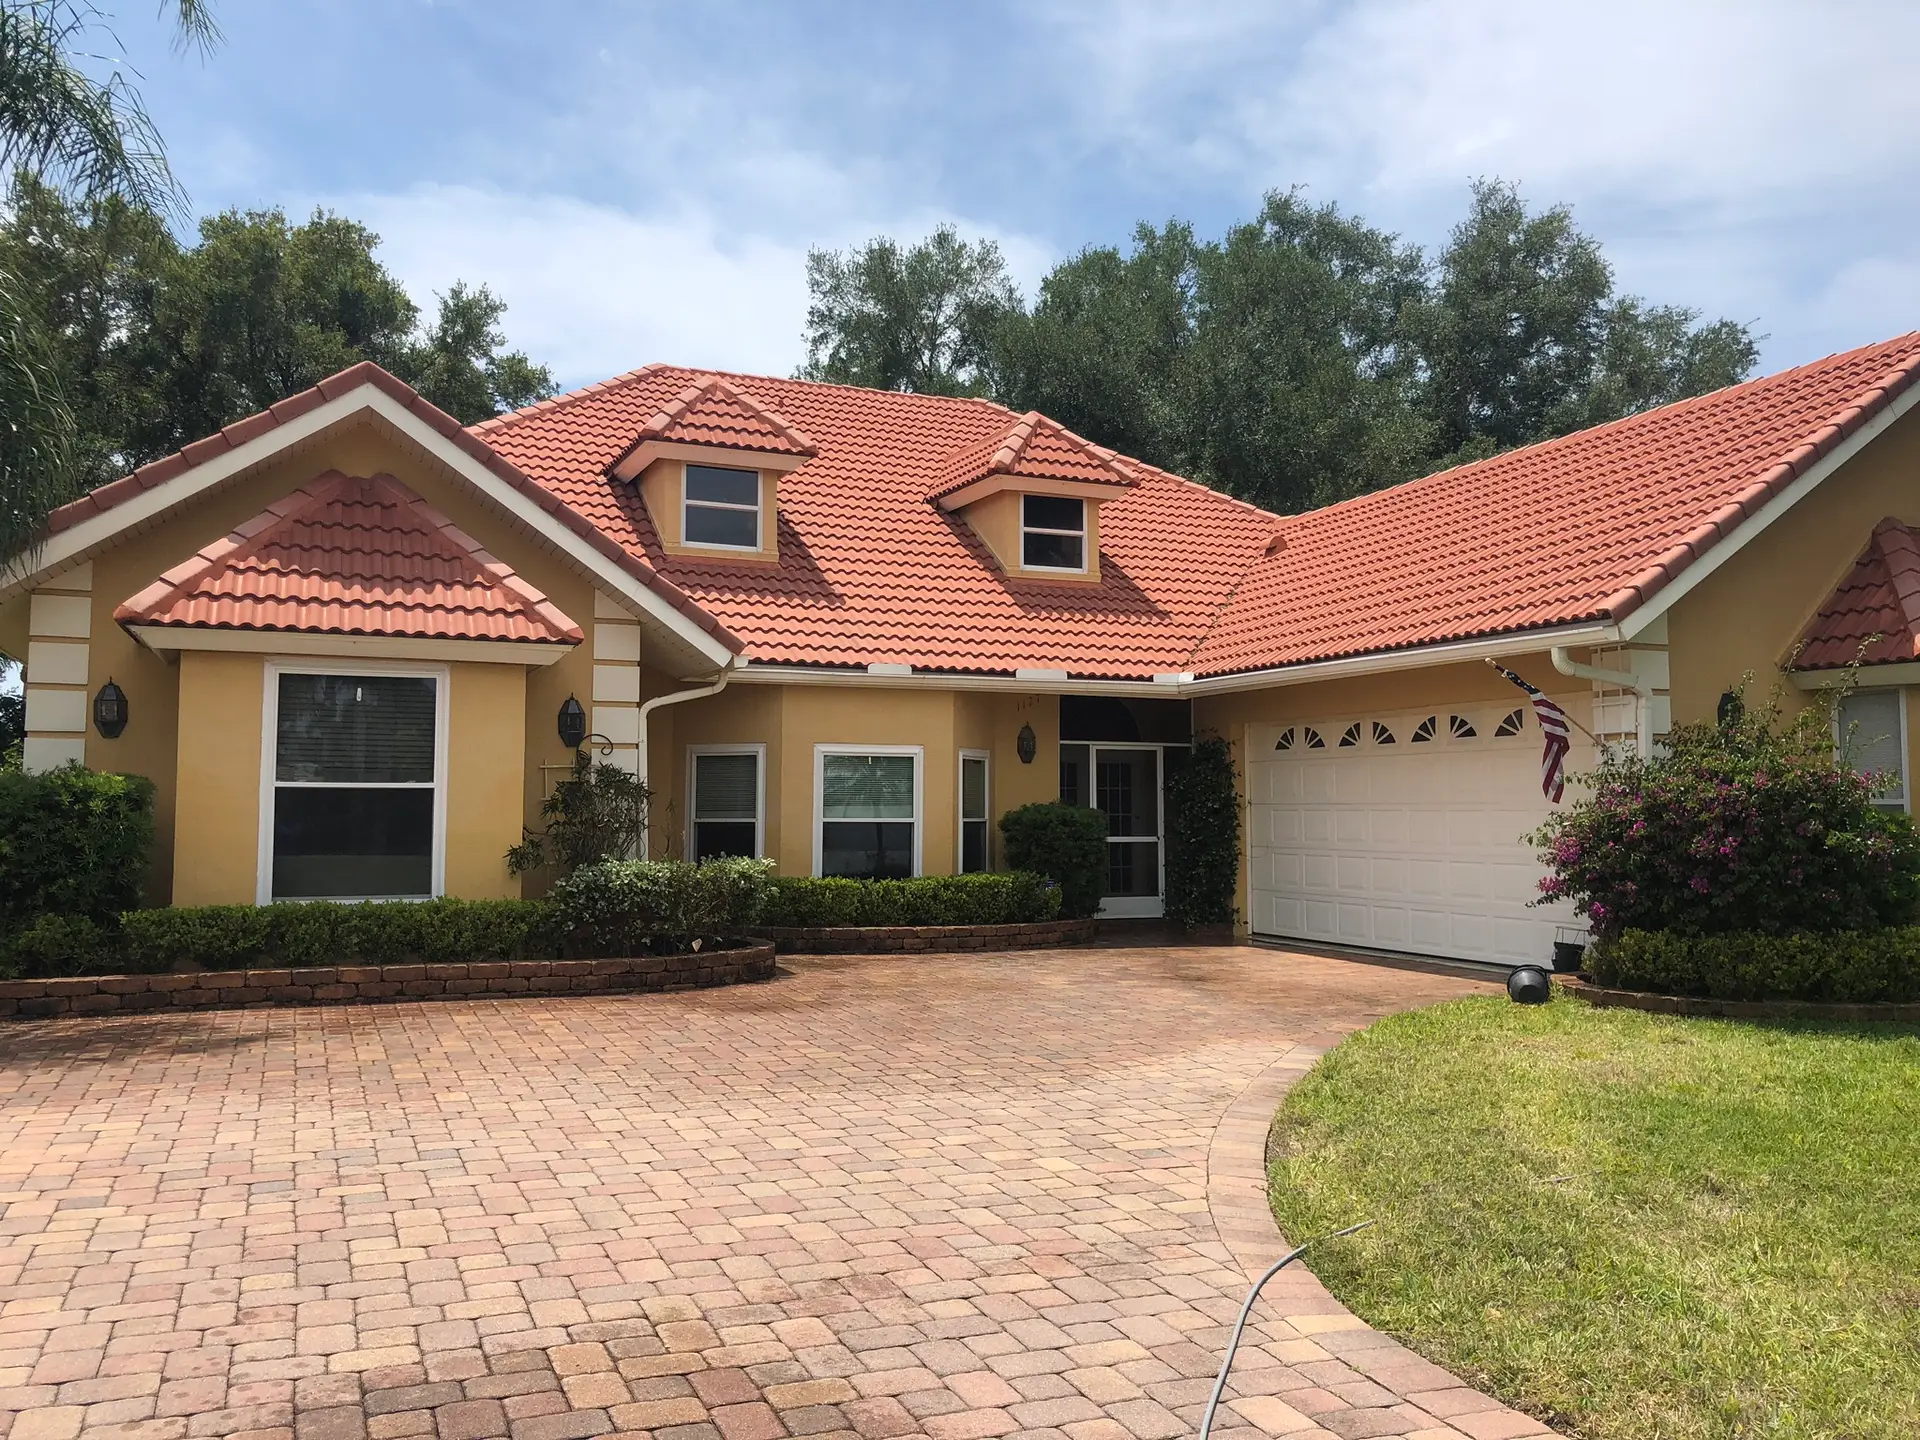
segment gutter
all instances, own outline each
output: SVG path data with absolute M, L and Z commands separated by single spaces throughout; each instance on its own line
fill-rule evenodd
M 640 705 L 638 717 L 638 737 L 635 772 L 641 785 L 650 788 L 650 719 L 655 709 L 716 695 L 726 688 L 735 671 L 735 664 L 731 662 L 720 670 L 712 683 L 700 687 L 671 692 L 651 698 Z M 646 829 L 650 829 L 650 812 L 647 827 L 643 828 L 641 851 L 643 858 L 648 852 Z
M 1630 690 L 1636 694 L 1636 751 L 1642 759 L 1651 758 L 1653 734 L 1652 729 L 1653 690 L 1651 683 L 1631 673 L 1605 669 L 1574 661 L 1565 645 L 1556 645 L 1550 648 L 1550 657 L 1555 670 L 1570 677 L 1581 678 Z

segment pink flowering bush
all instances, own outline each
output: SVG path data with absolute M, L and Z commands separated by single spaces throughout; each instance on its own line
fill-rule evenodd
M 1920 841 L 1908 816 L 1879 809 L 1871 803 L 1882 784 L 1836 761 L 1829 709 L 1813 705 L 1782 726 L 1777 701 L 1719 724 L 1695 724 L 1674 730 L 1666 753 L 1646 761 L 1632 755 L 1609 757 L 1584 781 L 1592 795 L 1561 812 L 1532 837 L 1549 872 L 1541 881 L 1541 902 L 1570 898 L 1603 944 L 1629 930 L 1703 936 L 1744 932 L 1767 935 L 1868 931 L 1913 923 L 1920 900 Z

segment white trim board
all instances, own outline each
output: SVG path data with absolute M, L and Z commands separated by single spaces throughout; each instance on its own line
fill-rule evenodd
M 553 664 L 577 647 L 572 643 L 477 640 L 437 640 L 420 638 L 205 629 L 186 627 L 141 625 L 125 627 L 141 645 L 165 657 L 185 650 L 335 657 L 362 657 L 373 665 L 385 660 L 459 661 L 515 664 L 538 668 Z

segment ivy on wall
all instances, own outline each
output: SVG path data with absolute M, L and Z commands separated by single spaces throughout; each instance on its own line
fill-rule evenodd
M 1170 769 L 1167 779 L 1167 841 L 1165 914 L 1170 921 L 1186 926 L 1232 923 L 1236 915 L 1234 901 L 1240 862 L 1241 808 L 1231 744 L 1222 737 L 1210 734 L 1196 737 L 1186 762 Z

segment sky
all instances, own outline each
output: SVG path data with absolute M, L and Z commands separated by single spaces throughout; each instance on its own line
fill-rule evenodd
M 1089 244 L 1126 244 L 1136 222 L 1186 218 L 1207 236 L 1256 213 L 1264 192 L 1298 186 L 1430 249 L 1443 243 L 1476 176 L 1515 181 L 1535 204 L 1565 203 L 1606 249 L 1623 290 L 1753 324 L 1769 371 L 1920 326 L 1920 88 L 1911 81 L 1920 5 L 1839 0 L 1566 3 L 1091 0 L 1087 3 L 598 3 L 576 0 L 214 0 L 224 42 L 208 56 L 175 55 L 149 5 L 119 4 L 117 34 L 195 209 L 327 206 L 377 229 L 383 258 L 421 301 L 460 277 L 506 299 L 508 337 L 573 387 L 656 360 L 785 375 L 803 359 L 807 249 L 919 236 L 943 222 L 999 243 L 1028 294 L 1052 264 Z

